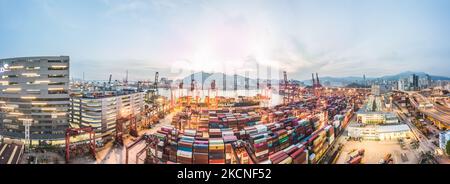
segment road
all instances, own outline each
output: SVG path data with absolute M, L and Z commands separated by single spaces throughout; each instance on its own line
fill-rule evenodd
M 419 151 L 424 152 L 428 152 L 435 153 L 435 150 L 439 148 L 431 142 L 434 140 L 429 140 L 411 121 L 411 117 L 407 117 L 397 104 L 394 106 L 395 110 L 399 116 L 410 128 L 412 133 L 415 138 L 415 139 L 419 141 Z M 450 163 L 450 160 L 445 156 L 435 156 L 436 160 L 440 163 L 442 164 L 446 164 Z
M 443 123 L 447 126 L 450 124 L 450 112 L 438 107 L 438 104 L 434 103 L 431 103 L 427 98 L 420 94 L 415 92 L 408 92 L 409 98 L 410 101 L 412 105 L 422 113 L 433 118 L 438 120 Z M 431 104 L 434 106 L 430 107 L 425 107 L 421 108 L 420 109 L 419 104 Z
M 327 149 L 324 155 L 319 161 L 319 163 L 330 164 L 331 164 L 332 160 L 331 160 L 332 155 L 337 151 L 338 151 L 339 144 L 345 145 L 346 142 L 347 144 L 346 135 L 348 134 L 346 129 L 348 125 L 352 122 L 356 121 L 356 114 L 354 114 L 350 119 L 346 126 L 342 128 L 341 132 L 339 133 L 335 139 L 335 140 Z
M 126 164 L 126 150 L 124 146 L 115 146 L 111 143 L 108 143 L 103 150 L 97 153 L 97 162 L 95 163 L 102 164 Z M 173 117 L 177 112 L 172 112 L 162 119 L 159 124 L 155 125 L 150 129 L 140 130 L 138 134 L 140 135 L 147 134 L 157 133 L 155 132 L 160 129 L 163 125 L 170 125 Z M 136 154 L 146 146 L 145 141 L 139 143 L 129 151 L 129 163 L 131 164 L 136 163 Z M 129 136 L 124 139 L 124 144 L 127 145 L 133 142 L 133 138 Z M 140 158 L 137 163 L 143 163 L 143 158 Z

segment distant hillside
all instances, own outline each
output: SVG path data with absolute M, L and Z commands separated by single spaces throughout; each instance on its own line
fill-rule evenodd
M 216 87 L 220 89 L 224 88 L 223 87 L 223 73 L 214 73 L 198 72 L 193 74 L 194 76 L 194 80 L 195 80 L 197 84 L 197 88 L 202 88 L 202 83 L 203 85 L 203 89 L 208 89 L 214 79 L 216 82 Z M 233 89 L 234 87 L 234 75 L 232 74 L 230 75 L 226 75 L 226 86 L 228 90 Z M 243 89 L 245 86 L 245 76 L 239 75 L 237 75 L 237 84 L 239 89 Z M 182 79 L 185 88 L 189 88 L 189 87 L 191 83 L 191 75 L 189 75 Z M 249 87 L 252 88 L 256 88 L 257 80 L 252 78 L 249 78 Z M 267 81 L 264 79 L 260 79 L 260 85 L 262 86 Z M 274 84 L 278 83 L 278 80 L 272 80 L 272 84 Z
M 332 77 L 328 76 L 322 77 L 318 76 L 322 85 L 337 86 L 347 86 L 364 87 L 360 85 L 363 80 L 363 77 L 357 77 L 353 76 L 347 77 Z M 212 80 L 216 80 L 216 88 L 223 88 L 223 73 L 216 73 L 198 72 L 193 74 L 198 88 L 202 88 L 203 83 L 203 89 L 208 89 L 212 81 Z M 393 75 L 388 75 L 376 78 L 366 77 L 366 81 L 377 80 L 398 80 L 402 78 L 406 78 L 412 76 L 410 75 L 415 74 L 421 77 L 425 77 L 427 74 L 423 72 L 414 72 L 408 71 Z M 234 77 L 231 73 L 226 76 L 226 81 L 227 89 L 233 89 Z M 245 77 L 241 75 L 237 75 L 237 80 L 238 88 L 242 89 L 245 85 Z M 182 79 L 184 84 L 185 89 L 190 87 L 191 81 L 191 74 Z M 311 79 L 301 81 L 289 79 L 297 84 L 311 85 L 312 83 Z M 438 76 L 430 75 L 432 80 L 449 80 L 450 82 L 450 77 Z M 249 82 L 250 88 L 256 88 L 256 79 L 250 77 Z M 265 85 L 266 79 L 260 78 L 260 84 L 261 86 Z M 272 85 L 277 85 L 280 81 L 278 80 L 272 80 Z
M 381 79 L 388 80 L 398 80 L 402 78 L 407 78 L 411 76 L 412 74 L 416 74 L 417 75 L 421 78 L 426 76 L 428 74 L 424 72 L 419 72 L 407 71 L 394 75 L 390 75 L 381 77 Z M 432 81 L 433 80 L 450 80 L 450 77 L 440 76 L 430 75 Z
M 327 77 L 320 77 L 319 75 L 320 82 L 323 84 L 328 81 L 332 84 L 339 84 L 335 86 L 344 86 L 349 85 L 353 83 L 360 83 L 363 81 L 363 77 L 356 77 L 352 76 L 348 77 L 331 77 L 325 76 Z M 414 74 L 418 75 L 421 78 L 425 77 L 428 74 L 424 72 L 417 72 L 408 71 L 393 75 L 388 75 L 376 78 L 365 77 L 367 81 L 380 79 L 383 80 L 398 80 L 403 78 L 407 78 Z M 431 79 L 434 80 L 446 80 L 450 81 L 450 77 L 440 76 L 430 75 Z M 312 80 L 310 79 L 308 80 L 303 80 L 304 84 L 310 85 L 312 84 Z
M 223 87 L 223 73 L 213 73 L 201 72 L 193 73 L 195 82 L 197 83 L 197 88 L 202 88 L 203 83 L 203 89 L 208 89 L 214 79 L 215 80 L 217 88 L 222 89 Z M 226 77 L 226 86 L 228 90 L 234 89 L 234 75 L 229 73 Z M 237 75 L 237 81 L 238 89 L 245 89 L 245 76 Z M 257 79 L 253 76 L 249 76 L 249 85 L 250 89 L 256 89 L 257 83 Z M 190 75 L 183 78 L 182 80 L 184 84 L 184 88 L 189 88 L 191 83 L 191 75 Z M 260 87 L 265 87 L 267 80 L 261 77 L 259 83 L 260 81 Z M 271 82 L 272 86 L 275 87 L 281 82 L 277 79 L 272 79 Z M 297 80 L 289 79 L 290 82 L 300 85 L 304 85 L 302 81 Z M 176 80 L 176 84 L 179 84 L 180 80 Z
M 351 88 L 370 88 L 370 86 L 367 86 L 355 83 L 352 83 L 347 85 L 344 87 Z
M 333 86 L 344 86 L 348 84 L 355 83 L 363 81 L 363 77 L 356 77 L 352 76 L 348 77 L 330 77 L 328 76 L 324 77 L 320 77 L 319 75 L 319 79 L 322 84 L 324 84 L 328 82 Z M 310 79 L 308 80 L 303 80 L 303 82 L 307 85 L 312 85 L 312 80 Z M 366 78 L 366 80 L 370 80 L 373 78 Z

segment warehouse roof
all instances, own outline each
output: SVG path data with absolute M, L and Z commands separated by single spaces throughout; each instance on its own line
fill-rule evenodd
M 410 129 L 408 125 L 404 124 L 400 124 L 398 125 L 382 125 L 378 127 L 378 132 L 380 133 L 397 132 L 402 132 L 409 131 Z

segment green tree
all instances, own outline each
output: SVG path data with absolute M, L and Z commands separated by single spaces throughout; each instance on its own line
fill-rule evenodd
M 446 151 L 447 155 L 450 155 L 450 141 L 447 141 L 446 146 Z

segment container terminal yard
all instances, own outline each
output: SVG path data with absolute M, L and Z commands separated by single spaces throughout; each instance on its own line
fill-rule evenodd
M 316 163 L 320 157 L 334 139 L 334 132 L 339 132 L 348 122 L 353 115 L 354 109 L 360 107 L 367 90 L 363 89 L 344 89 L 332 88 L 328 89 L 316 87 L 312 88 L 302 88 L 292 85 L 284 85 L 280 94 L 282 100 L 279 105 L 271 106 L 266 102 L 272 99 L 268 96 L 257 95 L 253 97 L 241 97 L 237 98 L 225 97 L 207 97 L 184 96 L 171 100 L 167 99 L 168 111 L 157 117 L 153 116 L 151 123 L 138 131 L 138 136 L 124 136 L 124 138 L 113 140 L 114 146 L 96 152 L 96 160 L 79 159 L 75 158 L 67 161 L 71 163 L 150 163 L 219 164 L 280 163 Z M 332 119 L 334 124 L 329 124 L 327 119 Z M 214 83 L 210 86 L 214 90 Z M 121 140 L 120 144 L 117 140 Z
M 389 1 L 363 0 L 334 1 L 283 0 L 279 1 L 185 0 L 97 0 L 85 1 L 63 0 L 30 0 L 26 1 L 0 0 L 0 166 L 12 164 L 25 167 L 36 164 L 91 164 L 97 167 L 108 164 L 120 164 L 134 167 L 138 164 L 152 164 L 151 169 L 137 169 L 140 173 L 151 174 L 153 169 L 182 165 L 175 182 L 194 183 L 188 172 L 203 173 L 216 179 L 237 178 L 238 170 L 246 178 L 265 178 L 281 164 L 450 164 L 450 33 L 450 1 L 429 0 Z M 330 169 L 330 175 L 324 172 L 329 168 L 303 166 L 308 171 L 291 170 L 311 178 L 343 178 L 337 170 L 352 174 L 346 181 L 363 181 L 395 176 L 416 179 L 414 173 L 402 176 L 381 167 L 380 173 L 363 170 Z M 47 178 L 79 172 L 60 169 L 66 165 L 56 167 L 58 172 L 42 170 L 47 173 L 25 172 L 28 178 Z M 442 178 L 443 174 L 428 170 L 418 175 L 421 179 Z M 175 176 L 171 169 L 162 169 L 157 175 L 164 179 Z M 273 178 L 292 179 L 292 175 L 285 172 L 274 172 Z M 213 166 L 198 167 L 193 164 L 220 164 L 220 172 Z M 103 180 L 103 174 L 86 171 L 90 175 Z M 127 180 L 132 177 L 105 177 L 114 180 L 122 179 Z M 424 177 L 424 173 L 433 173 L 441 177 Z M 121 176 L 127 170 L 114 169 Z M 23 175 L 23 171 L 6 170 Z M 107 176 L 115 175 L 105 169 Z M 262 183 L 270 180 L 257 180 Z
M 165 77 L 160 79 L 159 72 L 155 72 L 153 81 L 128 81 L 128 70 L 124 81 L 112 80 L 112 74 L 104 81 L 69 80 L 69 56 L 13 58 L 0 60 L 6 67 L 3 72 L 10 76 L 30 70 L 30 64 L 36 63 L 46 70 L 41 73 L 51 73 L 30 84 L 28 74 L 17 82 L 5 80 L 0 87 L 1 123 L 0 164 L 7 164 L 174 164 L 392 164 L 448 163 L 443 142 L 448 138 L 448 97 L 443 96 L 441 91 L 430 90 L 412 91 L 393 90 L 381 93 L 379 85 L 368 87 L 324 87 L 317 72 L 312 74 L 311 85 L 300 84 L 288 79 L 287 72 L 282 72 L 282 80 L 256 80 L 256 85 L 251 86 L 249 77 L 243 79 L 243 89 L 239 89 L 237 74 L 233 76 L 232 91 L 227 88 L 225 73 L 220 88 L 214 77 L 207 85 L 203 79 L 196 79 L 193 74 L 185 80 L 168 81 Z M 39 85 L 43 90 L 34 90 L 29 85 Z

